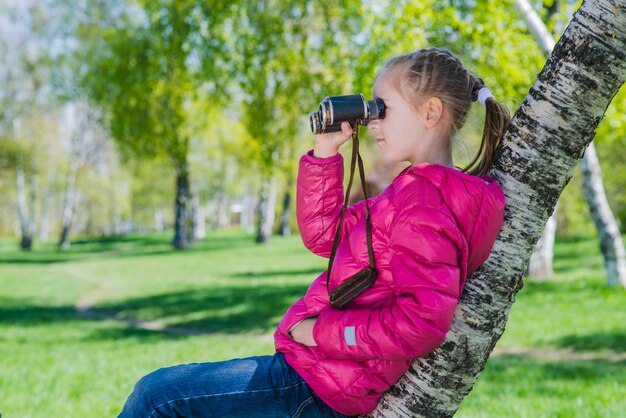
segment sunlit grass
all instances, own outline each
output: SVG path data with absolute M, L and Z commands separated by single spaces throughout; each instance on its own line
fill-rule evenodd
M 267 247 L 254 244 L 253 238 L 237 230 L 215 232 L 183 253 L 170 250 L 169 235 L 138 235 L 102 240 L 86 240 L 74 244 L 69 252 L 59 254 L 52 245 L 40 246 L 32 253 L 19 253 L 13 241 L 0 241 L 0 411 L 3 417 L 93 417 L 116 416 L 137 378 L 157 368 L 178 363 L 209 361 L 274 353 L 272 334 L 285 309 L 304 293 L 310 282 L 326 267 L 326 261 L 307 252 L 298 237 L 275 237 Z M 496 347 L 525 347 L 566 348 L 602 353 L 607 350 L 624 353 L 626 344 L 626 292 L 607 289 L 597 242 L 591 239 L 578 242 L 557 242 L 556 278 L 549 282 L 527 281 L 512 308 L 505 333 Z M 457 415 L 464 417 L 571 417 L 614 417 L 626 409 L 626 366 L 623 362 L 567 360 L 557 361 L 517 356 L 492 357 Z M 162 323 L 174 327 L 212 332 L 207 335 L 185 336 L 139 330 L 113 321 L 84 319 L 75 312 L 77 301 L 93 303 L 95 308 L 113 315 Z

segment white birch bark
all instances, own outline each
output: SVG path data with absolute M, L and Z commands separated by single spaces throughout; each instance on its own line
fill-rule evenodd
M 20 156 L 17 161 L 15 172 L 17 203 L 17 209 L 21 235 L 20 248 L 27 251 L 32 250 L 32 243 L 35 232 L 35 200 L 36 196 L 34 187 L 36 186 L 35 174 L 29 174 L 29 187 L 27 187 L 26 180 L 26 174 L 24 169 L 23 156 Z M 22 122 L 17 118 L 12 121 L 13 136 L 18 139 L 23 133 L 19 130 Z M 30 188 L 30 192 L 26 189 Z
M 553 277 L 553 270 L 554 246 L 556 227 L 557 226 L 556 215 L 557 210 L 555 206 L 554 211 L 548 220 L 541 236 L 537 243 L 529 261 L 528 275 L 536 279 L 549 279 Z
M 195 209 L 194 212 L 195 221 L 194 236 L 194 240 L 198 240 L 202 239 L 206 237 L 206 217 L 205 206 L 200 203 L 200 199 L 197 193 L 192 196 L 192 205 Z
M 600 244 L 604 259 L 609 287 L 618 286 L 626 287 L 626 257 L 624 245 L 618 225 L 609 205 L 602 180 L 599 160 L 593 142 L 587 149 L 581 164 L 583 176 L 583 191 L 589 205 L 590 212 L 596 226 L 600 239 Z
M 76 209 L 78 199 L 77 178 L 79 170 L 89 162 L 93 162 L 104 149 L 107 139 L 98 123 L 98 115 L 96 110 L 92 108 L 84 101 L 77 101 L 69 104 L 66 110 L 66 128 L 70 134 L 69 147 L 69 167 L 66 176 L 65 187 L 61 217 L 61 232 L 58 245 L 61 250 L 67 250 L 70 246 L 69 235 Z
M 70 248 L 69 234 L 74 216 L 77 196 L 76 183 L 78 168 L 78 164 L 76 156 L 71 156 L 70 166 L 66 175 L 64 195 L 61 213 L 61 232 L 58 245 L 61 250 L 66 250 Z
M 224 184 L 219 190 L 217 197 L 217 209 L 216 213 L 217 223 L 217 228 L 221 228 L 228 227 L 230 223 L 230 200 Z
M 378 417 L 449 417 L 454 415 L 463 399 L 468 394 L 504 330 L 515 295 L 523 286 L 523 278 L 531 253 L 562 191 L 571 178 L 575 167 L 592 139 L 606 109 L 626 78 L 626 3 L 615 0 L 591 0 L 584 2 L 573 18 L 521 106 L 515 114 L 496 153 L 493 166 L 489 173 L 502 186 L 506 199 L 505 222 L 488 260 L 468 279 L 446 341 L 427 357 L 415 359 L 410 369 L 382 398 L 377 409 L 369 416 Z
M 20 226 L 21 239 L 20 246 L 22 250 L 32 250 L 32 241 L 34 234 L 34 220 L 33 201 L 34 195 L 32 189 L 30 195 L 31 200 L 29 205 L 27 195 L 28 194 L 25 178 L 24 168 L 20 162 L 16 167 L 16 181 L 17 203 L 17 209 Z M 32 181 L 30 185 L 32 188 Z
M 240 224 L 245 230 L 248 234 L 252 234 L 254 231 L 254 220 L 255 212 L 256 200 L 252 194 L 251 195 L 252 189 L 251 187 L 245 189 L 245 193 L 242 199 L 242 211 L 240 217 Z
M 164 209 L 160 208 L 155 211 L 154 216 L 154 228 L 156 232 L 163 232 L 165 228 L 165 220 Z
M 626 288 L 626 259 L 624 246 L 616 219 L 608 203 L 598 160 L 593 143 L 591 143 L 581 162 L 585 198 L 601 241 L 600 246 L 606 265 L 608 283 L 610 287 L 620 284 Z M 546 252 L 553 247 L 555 229 L 554 220 L 549 222 L 535 250 L 537 254 L 533 254 L 529 268 L 529 274 L 539 278 L 547 278 L 552 276 L 552 256 Z M 531 6 L 528 0 L 516 0 L 516 4 L 546 56 L 550 54 L 555 44 L 554 39 L 541 19 Z

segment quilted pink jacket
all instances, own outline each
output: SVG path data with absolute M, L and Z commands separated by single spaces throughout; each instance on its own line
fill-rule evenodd
M 347 415 L 365 414 L 374 410 L 382 393 L 395 383 L 409 367 L 413 358 L 426 356 L 443 342 L 451 325 L 453 314 L 467 277 L 487 259 L 503 222 L 504 193 L 491 177 L 476 177 L 442 165 L 424 163 L 405 168 L 381 194 L 369 199 L 373 231 L 373 247 L 379 275 L 375 285 L 355 299 L 343 311 L 331 308 L 325 282 L 326 272 L 321 273 L 308 289 L 305 295 L 288 309 L 275 332 L 275 347 L 322 400 L 335 410 Z M 318 256 L 329 257 L 343 202 L 343 157 L 339 154 L 327 159 L 316 159 L 310 150 L 300 161 L 297 185 L 297 219 L 304 245 Z M 330 292 L 344 280 L 368 265 L 364 200 L 348 208 L 330 279 Z M 291 339 L 287 331 L 300 320 L 318 315 L 313 331 L 317 347 L 307 347 Z

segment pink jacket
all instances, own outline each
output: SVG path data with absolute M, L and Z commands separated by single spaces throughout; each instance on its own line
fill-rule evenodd
M 491 177 L 475 177 L 451 168 L 436 164 L 423 163 L 404 169 L 381 194 L 369 199 L 373 230 L 373 246 L 378 277 L 374 286 L 355 299 L 343 311 L 331 308 L 325 283 L 326 271 L 319 275 L 304 295 L 287 310 L 275 333 L 276 350 L 283 353 L 287 362 L 298 372 L 320 398 L 332 408 L 346 415 L 366 414 L 374 410 L 382 394 L 400 378 L 409 367 L 413 358 L 426 356 L 444 341 L 467 277 L 487 259 L 503 222 L 504 193 Z M 327 159 L 315 159 L 310 151 L 301 158 L 297 183 L 297 219 L 304 245 L 317 255 L 329 258 L 343 202 L 343 157 L 339 154 Z M 330 280 L 330 292 L 341 282 L 369 264 L 365 228 L 365 207 L 362 201 L 348 208 Z M 317 347 L 303 346 L 290 338 L 287 331 L 298 322 L 313 315 L 318 317 L 312 333 Z

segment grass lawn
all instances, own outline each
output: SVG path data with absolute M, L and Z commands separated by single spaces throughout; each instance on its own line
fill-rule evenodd
M 270 245 L 262 247 L 238 229 L 215 232 L 183 253 L 170 250 L 169 235 L 133 235 L 121 238 L 75 242 L 70 251 L 58 254 L 52 246 L 41 246 L 26 254 L 19 252 L 14 241 L 0 240 L 0 414 L 4 417 L 115 417 L 137 379 L 156 368 L 180 363 L 210 361 L 273 353 L 273 331 L 287 307 L 303 294 L 309 284 L 328 262 L 306 251 L 298 237 L 274 237 Z M 507 328 L 496 348 L 565 348 L 593 353 L 626 352 L 626 291 L 606 289 L 601 255 L 596 240 L 556 242 L 555 279 L 549 282 L 527 281 L 511 311 Z M 626 361 L 546 359 L 520 355 L 502 355 L 492 357 L 456 416 L 463 417 L 619 417 L 626 411 Z M 96 309 L 118 316 L 156 322 L 168 326 L 213 332 L 208 335 L 178 335 L 140 330 L 115 321 L 87 319 L 76 314 L 77 302 L 93 304 Z

